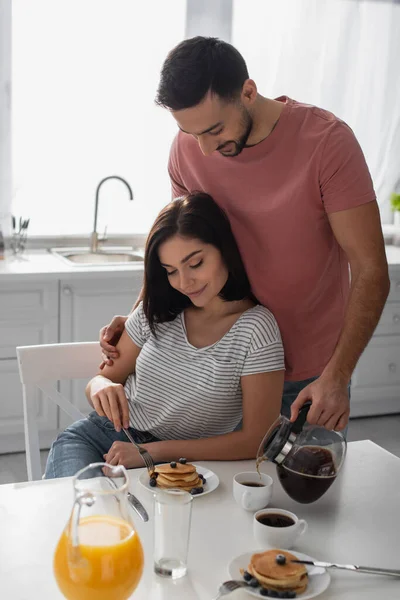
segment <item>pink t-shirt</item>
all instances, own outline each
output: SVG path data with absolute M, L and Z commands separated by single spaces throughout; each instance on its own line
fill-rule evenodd
M 208 192 L 228 215 L 236 239 L 255 295 L 274 314 L 280 327 L 285 352 L 286 380 L 303 380 L 320 374 L 330 359 L 341 332 L 350 284 L 347 258 L 335 239 L 327 214 L 356 207 L 375 200 L 373 185 L 362 151 L 352 131 L 344 122 L 325 110 L 282 97 L 276 99 L 285 103 L 278 122 L 270 135 L 257 145 L 245 149 L 237 157 L 225 157 L 216 151 L 209 157 L 203 155 L 195 138 L 181 132 L 177 134 L 171 149 L 169 168 L 174 197 L 196 190 Z

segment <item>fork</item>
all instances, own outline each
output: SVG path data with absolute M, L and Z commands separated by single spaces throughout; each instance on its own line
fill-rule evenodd
M 221 584 L 217 596 L 212 600 L 218 600 L 223 597 L 235 591 L 240 588 L 247 588 L 249 587 L 247 583 L 243 581 L 237 580 L 228 580 Z
M 136 443 L 131 435 L 127 429 L 123 428 L 123 430 L 125 434 L 129 440 L 135 447 L 139 452 L 143 460 L 150 475 L 154 472 L 155 468 L 153 460 L 151 456 L 147 450 Z

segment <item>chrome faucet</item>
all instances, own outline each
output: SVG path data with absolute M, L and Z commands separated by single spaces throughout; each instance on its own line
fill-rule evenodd
M 127 186 L 130 196 L 130 200 L 133 200 L 133 195 L 132 190 L 130 186 L 125 179 L 121 178 L 123 177 L 112 175 L 114 176 L 109 176 L 101 180 L 98 185 L 96 190 L 95 203 L 94 222 L 93 229 L 90 240 L 90 251 L 95 254 L 98 250 L 98 242 L 99 240 L 97 230 L 97 222 L 98 210 L 99 194 L 100 188 L 104 182 L 110 179 L 117 179 L 123 182 Z

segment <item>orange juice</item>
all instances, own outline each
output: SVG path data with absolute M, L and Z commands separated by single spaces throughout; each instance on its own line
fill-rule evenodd
M 55 552 L 54 561 L 54 572 L 59 588 L 68 600 L 126 600 L 136 588 L 142 575 L 144 560 L 142 547 L 139 537 L 130 524 L 124 520 L 112 517 L 99 515 L 80 519 L 78 530 L 79 540 L 79 548 L 73 549 L 68 525 L 64 531 Z

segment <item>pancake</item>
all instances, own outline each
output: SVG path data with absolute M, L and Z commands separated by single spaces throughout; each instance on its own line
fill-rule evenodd
M 247 571 L 256 578 L 262 587 L 268 588 L 277 591 L 293 591 L 299 594 L 306 590 L 308 582 L 308 575 L 305 565 L 293 563 L 289 562 L 297 557 L 289 552 L 277 549 L 274 549 L 252 555 Z M 276 563 L 276 558 L 278 554 L 286 556 L 286 563 L 282 565 Z
M 198 474 L 195 470 L 194 472 L 187 475 L 183 474 L 177 474 L 176 476 L 170 475 L 166 475 L 160 472 L 158 478 L 162 477 L 163 480 L 172 482 L 177 481 L 188 482 L 196 480 L 198 478 Z
M 158 487 L 161 489 L 181 489 L 189 492 L 194 488 L 198 489 L 197 493 L 201 492 L 203 485 L 202 479 L 198 474 L 194 465 L 190 463 L 183 464 L 179 462 L 174 463 L 170 463 L 155 466 L 155 485 L 151 487 Z
M 173 468 L 170 463 L 158 465 L 154 468 L 156 472 L 161 473 L 165 475 L 171 475 L 175 477 L 177 474 L 184 475 L 190 474 L 196 472 L 195 466 L 189 463 L 183 464 L 177 462 L 175 467 Z
M 193 482 L 189 483 L 184 482 L 182 483 L 175 482 L 173 484 L 170 482 L 165 483 L 164 481 L 157 479 L 157 487 L 164 489 L 182 489 L 186 491 L 190 491 L 194 488 L 198 488 L 203 486 L 203 481 L 199 478 Z

